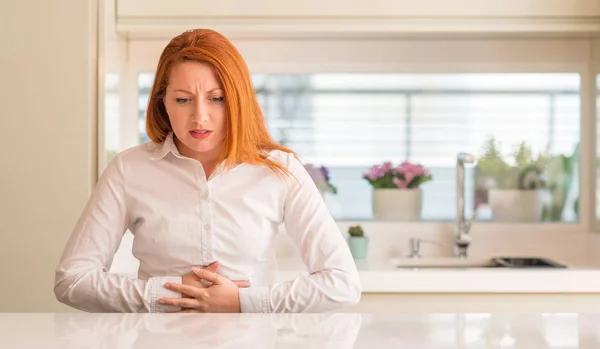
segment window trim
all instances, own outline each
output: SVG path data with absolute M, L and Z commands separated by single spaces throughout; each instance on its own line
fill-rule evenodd
M 599 185 L 598 180 L 600 177 L 600 167 L 592 165 L 598 163 L 600 148 L 598 144 L 600 135 L 598 135 L 598 122 L 600 122 L 600 104 L 597 103 L 600 98 L 600 38 L 595 38 L 590 42 L 591 49 L 589 69 L 587 82 L 588 86 L 587 90 L 589 95 L 587 99 L 582 99 L 582 101 L 587 101 L 588 112 L 587 112 L 590 123 L 588 132 L 590 133 L 590 153 L 586 159 L 590 165 L 590 190 L 593 194 L 592 203 L 592 207 L 586 208 L 590 210 L 590 224 L 592 232 L 600 232 L 600 217 L 596 212 L 596 207 L 599 203 L 598 202 L 597 186 Z M 583 109 L 581 115 L 585 115 Z M 580 205 L 580 212 L 582 208 Z
M 458 47 L 449 46 L 452 40 L 398 39 L 396 43 L 381 39 L 381 44 L 402 46 L 401 50 L 414 46 L 416 52 L 410 52 L 409 57 L 401 62 L 381 61 L 340 62 L 335 60 L 315 62 L 297 62 L 274 59 L 259 61 L 261 55 L 251 51 L 246 60 L 253 71 L 265 73 L 305 73 L 326 72 L 330 73 L 356 71 L 367 73 L 505 73 L 509 72 L 532 73 L 578 73 L 581 77 L 581 101 L 580 206 L 580 220 L 575 223 L 509 223 L 475 222 L 472 230 L 498 231 L 575 232 L 600 231 L 600 223 L 596 219 L 596 169 L 593 165 L 596 161 L 596 105 L 594 95 L 595 87 L 595 75 L 600 73 L 600 61 L 592 62 L 593 56 L 597 61 L 600 56 L 599 39 L 575 39 L 576 42 L 565 39 L 532 39 L 531 55 L 522 51 L 528 49 L 521 39 L 498 38 L 498 40 L 466 39 L 456 39 Z M 121 96 L 121 115 L 130 115 L 122 124 L 131 124 L 137 129 L 137 106 L 137 76 L 141 73 L 154 71 L 160 52 L 165 44 L 166 40 L 142 40 L 128 41 L 121 38 L 122 45 L 118 45 L 124 58 L 119 71 L 122 75 Z M 384 224 L 393 229 L 429 232 L 451 233 L 456 225 L 452 222 L 428 221 L 414 223 L 361 221 L 337 221 L 341 224 L 355 223 Z M 104 142 L 104 114 L 99 114 L 98 125 L 102 126 L 98 133 L 98 173 L 102 172 L 106 165 L 103 160 L 105 155 Z M 272 41 L 251 39 L 238 43 L 244 56 L 254 44 L 257 51 L 261 49 L 261 43 Z M 510 57 L 497 57 L 484 49 L 490 45 L 497 45 Z M 438 53 L 439 58 L 429 56 L 437 45 L 445 45 L 436 48 L 450 48 L 450 59 Z M 482 60 L 473 62 L 469 55 L 471 51 L 465 50 L 471 44 Z M 100 104 L 104 103 L 103 89 L 99 89 Z M 348 39 L 340 39 L 341 45 L 348 45 Z M 574 45 L 580 52 L 575 52 L 568 45 Z M 99 105 L 99 111 L 103 113 L 103 107 Z M 539 52 L 540 47 L 548 51 Z M 423 59 L 415 59 L 420 54 Z

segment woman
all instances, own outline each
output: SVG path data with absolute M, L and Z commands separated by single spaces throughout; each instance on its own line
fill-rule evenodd
M 293 152 L 275 143 L 268 134 L 262 113 L 256 100 L 246 64 L 237 50 L 225 37 L 211 30 L 192 30 L 173 38 L 161 55 L 149 101 L 146 126 L 151 142 L 123 151 L 112 160 L 100 178 L 68 242 L 56 272 L 55 294 L 59 301 L 84 311 L 99 312 L 314 312 L 328 311 L 359 302 L 360 286 L 357 270 L 345 242 L 311 178 Z M 274 283 L 275 262 L 272 245 L 281 222 L 299 250 L 310 273 L 282 283 Z M 141 261 L 137 279 L 131 279 L 107 272 L 123 235 L 129 229 L 134 235 L 133 255 Z

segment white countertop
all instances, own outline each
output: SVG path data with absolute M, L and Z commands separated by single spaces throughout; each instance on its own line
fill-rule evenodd
M 600 268 L 593 265 L 566 263 L 560 260 L 552 260 L 567 265 L 567 269 L 529 269 L 495 268 L 398 268 L 389 260 L 356 261 L 358 267 L 364 293 L 460 293 L 464 292 L 493 293 L 600 293 Z M 284 259 L 278 261 L 277 281 L 289 280 L 305 269 L 299 259 Z
M 9 349 L 43 349 L 84 348 L 107 349 L 138 348 L 149 349 L 182 348 L 330 348 L 334 349 L 437 348 L 579 348 L 600 348 L 600 316 L 577 314 L 541 314 L 519 315 L 477 314 L 423 314 L 403 315 L 339 314 L 97 314 L 75 313 L 44 314 L 26 313 L 1 313 L 0 318 L 0 347 Z

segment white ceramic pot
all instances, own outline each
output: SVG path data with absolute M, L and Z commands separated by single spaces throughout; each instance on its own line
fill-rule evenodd
M 418 221 L 421 219 L 422 197 L 422 191 L 418 189 L 405 189 L 388 188 L 384 189 L 373 189 L 373 219 L 381 221 Z
M 543 192 L 539 190 L 500 189 L 491 189 L 489 192 L 489 202 L 492 212 L 492 220 L 503 222 L 537 222 L 541 220 L 543 212 Z

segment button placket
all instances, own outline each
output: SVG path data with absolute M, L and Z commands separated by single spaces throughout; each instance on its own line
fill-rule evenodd
M 206 265 L 214 260 L 213 251 L 213 216 L 212 203 L 210 191 L 209 186 L 205 186 L 203 196 L 207 197 L 203 202 L 203 215 L 202 219 L 203 243 L 203 258 Z
M 201 262 L 203 265 L 207 264 L 207 257 L 208 253 L 207 248 L 207 237 L 208 233 L 205 228 L 205 225 L 207 221 L 208 212 L 208 207 L 207 203 L 209 197 L 205 174 L 201 164 L 194 160 L 196 186 L 198 190 L 198 208 L 199 214 L 198 218 L 199 220 L 198 233 L 200 238 L 199 255 Z
M 206 184 L 206 189 L 205 193 L 206 197 L 206 219 L 204 223 L 204 229 L 206 233 L 206 247 L 207 253 L 206 257 L 207 263 L 213 262 L 215 258 L 214 254 L 213 235 L 213 229 L 214 225 L 213 218 L 213 209 L 211 191 L 212 185 L 212 181 L 208 180 Z
M 200 241 L 200 253 L 199 253 L 203 266 L 213 261 L 214 261 L 213 244 L 213 231 L 212 207 L 210 190 L 211 184 L 207 179 L 203 167 L 199 162 L 195 161 L 195 167 L 196 183 L 198 190 L 198 199 L 199 219 L 200 223 L 199 227 Z M 214 177 L 212 174 L 211 179 Z

